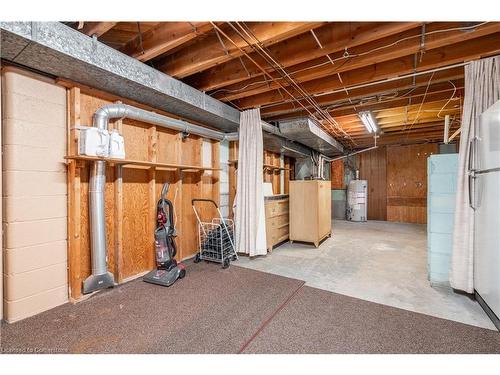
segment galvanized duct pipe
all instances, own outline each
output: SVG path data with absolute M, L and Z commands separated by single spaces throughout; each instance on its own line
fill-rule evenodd
M 99 161 L 92 162 L 89 184 L 89 208 L 92 263 L 92 274 L 83 282 L 83 293 L 87 294 L 97 290 L 114 286 L 114 275 L 107 271 L 107 258 L 104 201 L 104 191 L 106 179 L 105 174 L 106 170 L 105 161 Z M 221 141 L 225 139 L 236 140 L 239 133 L 230 133 L 226 135 L 221 132 L 194 125 L 184 121 L 171 118 L 124 104 L 115 104 L 102 107 L 95 112 L 93 119 L 93 126 L 103 130 L 108 128 L 109 121 L 114 118 L 128 118 L 141 121 L 179 131 Z
M 104 159 L 92 162 L 90 173 L 89 188 L 89 209 L 91 245 L 92 273 L 83 283 L 83 294 L 114 286 L 114 275 L 107 271 L 107 258 L 104 201 L 104 191 L 106 179 L 106 167 Z M 108 128 L 109 120 L 119 118 L 128 118 L 164 127 L 188 134 L 192 134 L 211 139 L 234 141 L 238 140 L 238 132 L 226 133 L 206 128 L 183 121 L 171 118 L 124 104 L 113 104 L 101 107 L 95 113 L 93 119 L 93 126 L 103 130 Z M 277 128 L 262 121 L 263 130 L 287 139 Z

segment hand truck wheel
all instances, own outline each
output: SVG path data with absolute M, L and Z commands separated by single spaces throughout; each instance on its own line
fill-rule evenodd
M 234 254 L 231 258 L 231 261 L 236 261 L 237 260 L 237 256 L 235 255 Z
M 183 269 L 179 272 L 179 277 L 178 275 L 179 279 L 180 279 L 184 278 L 186 274 L 186 270 L 184 269 Z
M 230 259 L 229 258 L 225 258 L 227 259 L 224 259 L 223 263 L 223 267 L 221 268 L 226 269 L 229 267 L 230 263 Z
M 194 259 L 194 263 L 198 263 L 202 260 L 200 258 L 200 253 L 197 253 Z

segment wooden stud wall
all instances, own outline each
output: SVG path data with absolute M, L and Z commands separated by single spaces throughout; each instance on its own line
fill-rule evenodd
M 284 194 L 288 194 L 289 188 L 289 181 L 294 179 L 295 174 L 294 170 L 295 160 L 289 157 L 284 157 L 284 167 L 280 169 L 280 154 L 264 150 L 263 161 L 264 166 L 263 177 L 264 182 L 272 182 L 273 194 L 280 194 L 281 186 L 280 176 L 282 171 L 284 174 Z M 232 141 L 229 146 L 229 159 L 230 163 L 229 172 L 229 207 L 232 207 L 235 199 L 237 183 L 237 171 L 238 149 L 238 142 Z M 232 210 L 230 210 L 230 216 L 232 216 Z
M 211 167 L 215 169 L 209 171 L 160 168 L 153 166 L 127 165 L 107 165 L 106 172 L 105 203 L 108 258 L 108 268 L 115 276 L 115 280 L 120 283 L 149 271 L 154 267 L 154 245 L 153 236 L 155 225 L 156 205 L 163 183 L 170 182 L 168 198 L 174 202 L 177 234 L 178 259 L 187 259 L 197 252 L 197 223 L 191 205 L 191 198 L 209 198 L 219 203 L 219 141 L 209 141 L 211 145 Z M 120 130 L 125 139 L 126 159 L 162 163 L 202 166 L 202 137 L 191 135 L 184 141 L 178 132 L 142 122 L 125 119 L 110 123 L 110 127 Z M 89 234 L 88 189 L 90 162 L 83 160 L 69 159 L 68 164 L 68 199 L 69 273 L 70 295 L 72 300 L 80 300 L 82 283 L 91 271 Z M 68 87 L 68 145 L 69 155 L 78 155 L 78 126 L 91 126 L 93 113 L 101 106 L 117 102 L 120 98 L 85 87 Z M 203 208 L 202 213 L 204 220 L 215 216 L 214 209 Z

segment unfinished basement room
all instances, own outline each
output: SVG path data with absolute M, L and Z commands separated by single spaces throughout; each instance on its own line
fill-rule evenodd
M 303 15 L 263 14 L 263 21 L 242 12 L 218 18 L 208 6 L 206 15 L 192 16 L 189 9 L 176 18 L 160 11 L 143 17 L 135 3 L 124 16 L 96 9 L 41 21 L 23 20 L 23 13 L 0 22 L 1 83 L 2 243 L 0 290 L 0 351 L 6 360 L 32 354 L 500 354 L 500 23 L 486 10 L 474 21 L 466 14 L 408 21 L 412 15 L 361 17 L 350 8 L 340 20 L 316 10 L 316 17 Z M 190 362 L 189 357 L 161 357 L 155 371 L 171 371 L 169 362 Z

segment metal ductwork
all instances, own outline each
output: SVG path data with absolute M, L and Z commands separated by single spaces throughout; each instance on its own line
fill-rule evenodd
M 0 56 L 5 60 L 58 77 L 64 78 L 154 107 L 194 121 L 209 125 L 227 132 L 238 130 L 240 111 L 184 83 L 110 47 L 59 22 L 0 22 Z
M 106 178 L 106 161 L 93 161 L 90 169 L 89 190 L 89 209 L 91 245 L 92 274 L 83 282 L 83 294 L 114 286 L 114 275 L 107 271 L 107 259 L 106 238 L 104 193 Z M 237 138 L 238 133 L 225 134 L 221 132 L 188 123 L 188 122 L 171 118 L 124 104 L 114 104 L 102 107 L 95 112 L 93 119 L 93 126 L 102 129 L 108 129 L 109 120 L 117 118 L 126 118 L 141 121 L 186 133 L 217 140 L 232 139 Z
M 289 157 L 298 158 L 310 157 L 312 152 L 309 148 L 299 143 L 291 141 L 288 137 L 281 133 L 279 128 L 268 123 L 264 121 L 261 121 L 263 132 L 263 138 L 264 148 L 269 151 L 282 154 Z
M 343 153 L 343 146 L 323 130 L 320 127 L 315 121 L 309 118 L 300 118 L 296 119 L 279 121 L 279 130 L 281 134 L 287 138 L 303 144 L 329 157 L 335 156 Z
M 104 192 L 106 180 L 106 162 L 103 160 L 93 161 L 90 169 L 89 190 L 89 211 L 91 246 L 92 274 L 83 282 L 83 293 L 87 294 L 95 291 L 114 286 L 114 275 L 107 271 L 107 259 L 106 238 Z M 178 131 L 220 141 L 227 140 L 233 141 L 238 140 L 238 132 L 226 133 L 195 125 L 185 121 L 172 118 L 124 104 L 112 104 L 99 108 L 95 113 L 93 119 L 93 126 L 99 129 L 108 129 L 110 119 L 125 118 L 145 122 Z M 285 139 L 276 128 L 269 124 L 262 122 L 265 138 L 276 143 L 278 148 L 277 152 L 282 152 L 294 156 L 301 155 L 310 156 L 310 150 L 303 146 L 292 143 Z M 287 148 L 286 152 L 282 149 Z
M 0 22 L 0 54 L 2 59 L 58 77 L 65 78 L 163 110 L 187 119 L 191 119 L 227 132 L 234 132 L 238 130 L 240 111 L 147 65 L 69 27 L 59 22 Z M 263 130 L 270 134 L 264 133 L 264 144 L 267 149 L 297 158 L 309 155 L 311 150 L 301 144 L 287 140 L 288 136 L 272 125 L 262 122 Z M 233 140 L 237 140 L 237 133 L 233 133 Z M 305 144 L 300 138 L 294 140 Z M 226 135 L 227 140 L 232 135 Z

